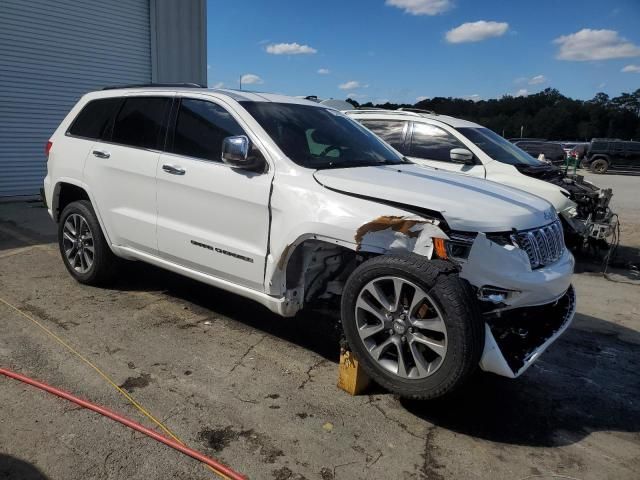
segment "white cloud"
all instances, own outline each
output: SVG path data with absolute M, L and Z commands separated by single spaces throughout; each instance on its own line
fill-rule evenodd
M 607 83 L 605 82 L 601 82 L 598 86 L 599 89 L 601 89 L 605 87 L 606 87 Z
M 339 85 L 339 88 L 343 90 L 350 90 L 358 88 L 366 88 L 369 86 L 361 84 L 359 81 L 352 80 Z
M 637 65 L 631 64 L 626 66 L 621 69 L 621 72 L 626 73 L 640 73 L 640 65 Z
M 414 15 L 428 15 L 433 16 L 444 12 L 450 9 L 453 5 L 452 0 L 386 0 L 385 4 L 391 6 L 403 9 L 407 13 Z
M 346 95 L 346 98 L 357 99 L 363 99 L 369 97 L 365 94 L 360 94 L 355 92 L 351 92 L 344 95 Z
M 211 86 L 211 88 L 218 89 L 223 88 L 224 86 L 224 82 L 217 82 Z
M 450 30 L 446 33 L 446 40 L 450 43 L 478 42 L 489 38 L 502 36 L 506 33 L 509 27 L 509 23 L 503 22 L 487 21 L 481 20 L 480 21 L 465 23 L 457 27 Z
M 301 45 L 295 42 L 293 43 L 285 43 L 271 44 L 266 47 L 267 53 L 277 55 L 290 55 L 309 54 L 313 54 L 317 53 L 317 50 L 307 45 Z
M 578 61 L 602 60 L 640 56 L 640 47 L 619 36 L 617 31 L 603 29 L 599 30 L 587 29 L 585 28 L 575 33 L 558 37 L 553 42 L 559 46 L 559 50 L 556 58 L 561 60 Z
M 420 102 L 428 99 L 430 97 L 424 96 L 418 96 L 416 99 L 417 102 Z
M 317 73 L 321 75 L 326 75 L 330 74 L 330 70 L 326 68 L 321 68 L 317 70 Z
M 263 79 L 257 75 L 253 74 L 244 74 L 246 75 L 242 75 L 241 80 L 242 84 L 247 84 L 245 85 L 254 84 L 260 84 L 264 83 Z
M 481 100 L 481 96 L 478 94 L 471 94 L 473 95 L 468 95 L 463 98 L 470 100 L 476 102 L 480 100 Z
M 535 85 L 545 83 L 547 82 L 547 78 L 544 75 L 540 74 L 542 75 L 537 75 L 528 80 L 528 84 L 531 85 Z
M 528 90 L 523 88 L 524 89 L 520 89 L 516 92 L 515 92 L 513 96 L 518 97 L 524 97 L 528 96 L 529 93 Z

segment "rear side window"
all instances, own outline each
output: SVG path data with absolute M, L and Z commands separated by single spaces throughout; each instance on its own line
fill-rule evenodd
M 608 148 L 608 143 L 606 142 L 593 142 L 591 145 L 591 150 L 596 150 L 600 151 L 607 150 Z
M 374 120 L 362 120 L 360 123 L 380 137 L 397 150 L 403 153 L 407 153 L 404 151 L 405 127 L 407 122 L 401 121 L 392 121 L 384 120 L 386 121 Z
M 636 142 L 630 142 L 628 143 L 627 144 L 627 150 L 631 152 L 640 152 L 640 143 Z
M 80 112 L 69 129 L 68 133 L 75 136 L 93 139 L 103 139 L 115 111 L 121 100 L 120 98 L 108 98 L 90 101 Z
M 137 147 L 159 149 L 164 125 L 171 99 L 167 97 L 127 97 L 117 116 L 113 127 L 112 142 Z
M 184 98 L 181 103 L 177 117 L 172 151 L 177 154 L 214 161 L 221 161 L 222 151 L 222 145 L 224 138 L 231 136 L 244 135 L 244 131 L 235 119 L 225 109 L 218 105 L 208 101 Z
M 443 161 L 450 161 L 450 150 L 456 148 L 466 148 L 462 143 L 449 133 L 440 128 L 430 124 L 414 123 L 409 156 L 425 159 Z

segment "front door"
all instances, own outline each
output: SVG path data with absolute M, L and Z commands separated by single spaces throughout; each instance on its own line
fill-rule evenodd
M 456 148 L 463 148 L 468 149 L 464 144 L 450 133 L 443 129 L 431 124 L 414 122 L 411 131 L 407 156 L 416 163 L 428 165 L 436 168 L 470 175 L 482 178 L 485 178 L 485 169 L 483 165 L 479 163 L 472 165 L 452 162 L 450 156 L 450 150 Z
M 264 270 L 268 244 L 269 216 L 268 205 L 273 171 L 258 173 L 231 168 L 221 161 L 222 143 L 227 136 L 244 135 L 252 138 L 225 106 L 207 99 L 182 98 L 175 116 L 175 126 L 169 138 L 167 152 L 161 155 L 157 168 L 157 201 L 158 207 L 157 236 L 160 255 L 171 261 L 201 272 L 238 283 L 259 290 L 263 290 Z

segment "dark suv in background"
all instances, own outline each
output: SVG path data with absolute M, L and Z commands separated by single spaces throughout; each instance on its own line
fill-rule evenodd
M 540 154 L 544 154 L 545 159 L 555 165 L 564 165 L 566 158 L 566 153 L 560 144 L 552 142 L 542 141 L 523 140 L 521 141 L 515 141 L 514 144 L 534 157 L 538 158 Z
M 608 169 L 621 170 L 640 170 L 640 142 L 609 139 L 597 139 L 593 138 L 590 144 L 585 158 L 582 163 L 583 168 L 589 168 L 593 173 L 604 174 Z

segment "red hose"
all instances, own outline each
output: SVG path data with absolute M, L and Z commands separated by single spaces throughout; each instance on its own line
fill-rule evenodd
M 122 424 L 132 429 L 142 433 L 164 444 L 209 466 L 217 472 L 233 480 L 247 480 L 245 477 L 213 459 L 202 454 L 156 432 L 105 408 L 84 400 L 64 391 L 22 375 L 0 367 L 0 373 L 6 376 L 33 386 L 77 404 L 80 406 L 96 412 Z

